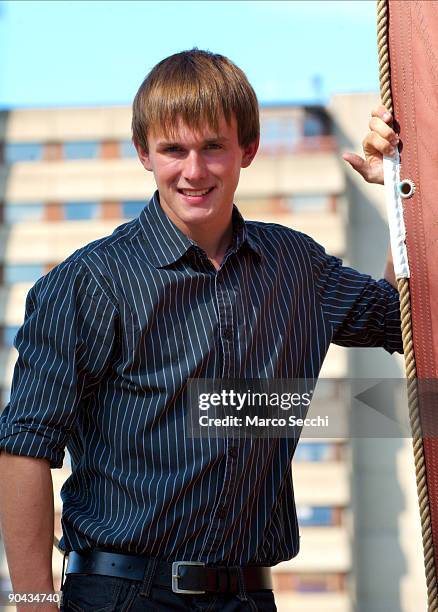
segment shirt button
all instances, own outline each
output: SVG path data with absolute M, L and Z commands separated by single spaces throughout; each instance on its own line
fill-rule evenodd
M 232 339 L 233 334 L 231 329 L 229 328 L 225 328 L 223 331 L 223 338 L 228 341 Z
M 235 448 L 230 448 L 228 451 L 228 455 L 233 458 L 236 458 L 237 456 L 237 449 Z

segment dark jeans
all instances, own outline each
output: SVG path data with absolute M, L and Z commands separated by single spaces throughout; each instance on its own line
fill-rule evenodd
M 98 575 L 68 574 L 62 588 L 63 593 L 61 611 L 72 612 L 186 612 L 277 612 L 272 591 L 264 590 L 247 593 L 242 596 L 234 595 L 183 595 L 174 593 L 169 589 L 158 587 L 146 587 L 144 582 Z

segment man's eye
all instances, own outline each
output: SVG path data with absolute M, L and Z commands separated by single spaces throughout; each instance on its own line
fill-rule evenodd
M 178 152 L 182 151 L 183 150 L 179 147 L 175 146 L 170 146 L 165 148 L 165 152 L 171 153 Z
M 215 150 L 223 148 L 222 147 L 220 144 L 216 143 L 209 143 L 206 148 L 211 150 Z

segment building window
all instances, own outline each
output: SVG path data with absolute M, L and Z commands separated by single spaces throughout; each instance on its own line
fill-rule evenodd
M 326 194 L 297 194 L 287 198 L 287 207 L 292 212 L 309 212 L 313 211 L 324 212 L 329 212 L 331 209 L 331 198 Z
M 20 326 L 5 326 L 3 329 L 3 345 L 9 348 L 13 346 L 14 340 L 17 333 L 20 328 Z
M 74 141 L 70 142 L 64 142 L 64 155 L 65 159 L 73 160 L 78 159 L 93 159 L 99 157 L 99 143 L 96 141 Z
M 300 526 L 304 527 L 311 526 L 329 526 L 335 524 L 334 508 L 323 506 L 297 506 L 297 515 Z
M 9 403 L 10 399 L 11 391 L 10 387 L 6 388 L 1 389 L 1 395 L 0 395 L 2 403 L 0 407 L 0 414 L 5 406 Z M 4 383 L 3 379 L 1 382 Z
M 4 280 L 5 284 L 10 284 L 22 282 L 34 282 L 44 274 L 44 266 L 41 264 L 6 264 L 4 267 Z
M 10 203 L 6 202 L 4 209 L 4 223 L 15 223 L 31 221 L 38 221 L 43 220 L 44 214 L 44 204 L 40 202 L 30 203 Z
M 145 205 L 145 202 L 142 200 L 134 200 L 130 201 L 122 201 L 122 212 L 124 218 L 133 218 L 138 216 L 141 212 Z
M 298 592 L 330 592 L 342 590 L 338 586 L 341 581 L 339 576 L 319 574 L 301 574 L 293 577 L 294 589 Z
M 4 162 L 7 164 L 11 164 L 24 161 L 36 161 L 42 159 L 43 147 L 41 143 L 5 143 L 4 148 Z
M 324 131 L 323 125 L 319 117 L 310 115 L 305 118 L 303 129 L 305 137 L 311 137 L 323 135 Z
M 315 137 L 329 135 L 331 131 L 330 119 L 324 109 L 320 108 L 306 108 L 303 126 L 303 133 L 304 137 Z
M 70 220 L 82 220 L 95 219 L 99 217 L 100 207 L 99 202 L 86 202 L 82 201 L 80 202 L 66 202 L 64 205 L 65 219 Z
M 126 158 L 133 158 L 137 157 L 137 152 L 132 141 L 133 140 L 125 140 L 127 141 L 122 141 L 120 144 L 120 153 L 121 157 Z
M 262 120 L 261 127 L 261 148 L 271 150 L 283 150 L 290 151 L 294 149 L 301 135 L 297 121 L 290 117 L 273 117 Z
M 299 462 L 303 462 L 307 461 L 314 462 L 334 460 L 336 456 L 336 444 L 323 442 L 308 442 L 300 441 L 296 448 L 293 460 Z

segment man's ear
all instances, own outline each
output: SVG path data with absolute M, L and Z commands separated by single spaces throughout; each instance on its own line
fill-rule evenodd
M 149 171 L 152 171 L 152 166 L 150 160 L 150 158 L 148 152 L 144 150 L 140 144 L 135 140 L 133 138 L 133 143 L 136 149 L 138 156 L 139 159 L 144 168 Z
M 243 155 L 242 160 L 241 167 L 244 168 L 248 167 L 252 162 L 257 152 L 259 147 L 260 137 L 258 138 L 247 146 L 248 147 L 243 148 Z

